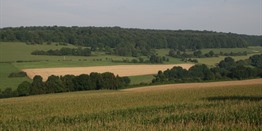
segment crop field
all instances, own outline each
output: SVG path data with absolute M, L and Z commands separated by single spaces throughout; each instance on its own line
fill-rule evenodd
M 30 69 L 23 69 L 24 73 L 25 71 L 29 77 L 32 78 L 36 75 L 39 75 L 43 77 L 43 80 L 47 80 L 48 76 L 53 75 L 59 76 L 63 76 L 68 74 L 72 75 L 89 74 L 92 72 L 104 73 L 105 72 L 111 72 L 115 74 L 115 75 L 124 76 L 135 76 L 144 75 L 155 74 L 160 70 L 164 70 L 169 69 L 175 66 L 179 66 L 185 68 L 183 69 L 188 69 L 194 65 L 192 64 L 172 64 L 164 65 L 166 64 L 163 64 L 159 65 L 128 65 L 108 66 L 101 66 L 85 67 L 57 68 L 50 68 Z
M 114 91 L 109 91 L 105 90 L 99 91 L 75 92 L 24 97 L 18 98 L 0 99 L 0 130 L 261 130 L 262 126 L 262 79 L 254 79 L 256 80 L 235 81 L 195 84 L 178 84 L 137 88 Z

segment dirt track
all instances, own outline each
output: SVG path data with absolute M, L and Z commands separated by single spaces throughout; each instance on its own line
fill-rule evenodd
M 236 86 L 240 86 L 257 85 L 261 85 L 262 88 L 262 79 L 254 79 L 250 80 L 234 81 L 212 82 L 206 83 L 193 83 L 175 84 L 161 85 L 151 86 L 136 88 L 125 89 L 121 91 L 135 91 L 140 92 L 147 91 L 151 90 L 150 91 L 156 90 L 154 91 L 163 90 L 167 90 L 181 88 L 198 88 L 215 87 L 221 87 Z
M 35 75 L 39 75 L 43 77 L 43 80 L 47 80 L 48 76 L 52 75 L 63 76 L 68 74 L 75 75 L 85 74 L 89 74 L 92 72 L 97 72 L 101 73 L 106 72 L 111 72 L 120 76 L 135 76 L 142 75 L 155 74 L 160 70 L 165 70 L 169 68 L 171 68 L 175 66 L 180 66 L 184 68 L 185 69 L 189 69 L 194 64 L 169 64 L 167 65 L 124 65 L 108 66 L 104 66 L 84 67 L 80 67 L 60 68 L 51 68 L 31 69 L 23 69 L 23 71 L 27 73 L 28 77 L 32 79 Z

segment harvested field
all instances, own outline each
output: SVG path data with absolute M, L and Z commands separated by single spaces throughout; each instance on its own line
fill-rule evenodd
M 43 80 L 47 80 L 48 76 L 53 75 L 62 76 L 70 74 L 71 75 L 89 74 L 92 72 L 96 72 L 100 73 L 107 72 L 111 72 L 115 74 L 115 75 L 124 76 L 133 76 L 144 75 L 155 74 L 160 70 L 165 70 L 171 68 L 175 66 L 180 66 L 184 68 L 184 69 L 188 69 L 194 65 L 192 64 L 169 64 L 165 65 L 125 65 L 107 66 L 103 66 L 85 67 L 81 67 L 61 68 L 51 68 L 31 69 L 23 69 L 23 71 L 27 73 L 28 77 L 32 79 L 35 75 L 39 75 L 43 77 Z
M 216 87 L 223 87 L 240 86 L 246 86 L 257 85 L 261 85 L 262 88 L 262 79 L 250 79 L 252 80 L 248 80 L 232 81 L 226 81 L 216 82 L 198 83 L 191 83 L 175 84 L 161 85 L 151 86 L 136 88 L 125 89 L 121 91 L 135 91 L 139 92 L 150 91 L 159 91 L 181 88 L 181 89 L 192 88 L 199 88 Z

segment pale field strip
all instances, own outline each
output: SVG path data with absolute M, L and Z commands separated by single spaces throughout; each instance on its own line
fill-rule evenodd
M 181 89 L 192 88 L 202 88 L 219 87 L 224 87 L 241 86 L 259 85 L 261 85 L 261 90 L 262 88 L 262 80 L 261 78 L 259 79 L 242 80 L 234 81 L 226 81 L 216 82 L 198 83 L 191 83 L 173 84 L 162 85 L 150 86 L 136 88 L 124 89 L 121 91 L 133 91 L 137 92 L 152 91 L 157 91 L 162 90 L 160 91 L 176 89 L 181 88 Z M 262 89 L 261 92 L 262 94 Z
M 76 67 L 56 68 L 49 68 L 29 69 L 23 69 L 22 71 L 26 72 L 28 76 L 28 77 L 32 79 L 34 76 L 38 75 L 42 76 L 44 81 L 47 80 L 48 76 L 54 75 L 59 76 L 70 75 L 74 75 L 89 74 L 92 72 L 104 73 L 105 72 L 111 72 L 115 74 L 115 75 L 124 76 L 135 76 L 144 75 L 157 74 L 158 71 L 161 70 L 163 71 L 169 69 L 173 68 L 175 66 L 179 66 L 185 69 L 188 69 L 194 65 L 192 64 L 162 64 L 160 65 L 123 65 L 107 66 L 103 66 L 83 67 Z

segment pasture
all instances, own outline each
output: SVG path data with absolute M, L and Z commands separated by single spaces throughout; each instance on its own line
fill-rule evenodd
M 260 130 L 262 127 L 262 79 L 255 80 L 235 81 L 198 84 L 177 84 L 128 89 L 115 91 L 106 91 L 108 90 L 53 94 L 5 99 L 0 99 L 0 130 Z

